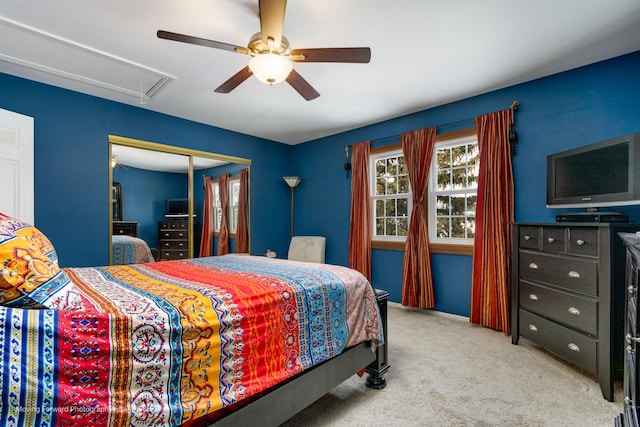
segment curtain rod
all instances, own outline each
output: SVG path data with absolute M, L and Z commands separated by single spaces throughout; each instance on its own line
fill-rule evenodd
M 439 128 L 458 124 L 474 120 L 474 118 L 468 118 L 459 120 L 434 126 L 437 128 Z M 375 139 L 371 140 L 370 139 L 370 143 L 377 143 L 382 142 L 388 140 L 395 139 L 401 136 L 401 134 L 397 134 Z M 509 108 L 515 111 L 518 110 L 519 102 L 515 99 Z

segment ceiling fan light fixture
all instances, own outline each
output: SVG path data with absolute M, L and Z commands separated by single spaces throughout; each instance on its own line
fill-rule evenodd
M 248 65 L 254 75 L 261 81 L 270 85 L 277 84 L 285 80 L 293 69 L 293 64 L 288 58 L 274 53 L 264 53 L 262 54 L 258 54 L 252 57 Z

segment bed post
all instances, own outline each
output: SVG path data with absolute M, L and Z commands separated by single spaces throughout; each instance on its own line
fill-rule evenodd
M 390 367 L 388 363 L 388 344 L 387 321 L 387 302 L 389 293 L 380 289 L 374 289 L 380 313 L 383 326 L 383 330 L 384 344 L 377 347 L 376 352 L 376 360 L 366 367 L 366 372 L 368 375 L 366 382 L 367 386 L 374 389 L 381 389 L 386 387 L 386 379 L 382 377 Z

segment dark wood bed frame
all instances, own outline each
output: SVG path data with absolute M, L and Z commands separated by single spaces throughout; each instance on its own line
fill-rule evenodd
M 387 301 L 389 294 L 385 291 L 376 289 L 375 292 L 382 319 L 385 344 L 377 347 L 375 353 L 371 349 L 371 343 L 365 342 L 348 349 L 339 355 L 312 368 L 286 382 L 267 391 L 243 406 L 232 411 L 218 420 L 208 425 L 217 427 L 258 425 L 263 426 L 278 426 L 326 394 L 349 377 L 365 368 L 367 374 L 366 385 L 371 388 L 380 389 L 386 387 L 386 381 L 383 376 L 389 368 L 388 359 L 387 320 Z

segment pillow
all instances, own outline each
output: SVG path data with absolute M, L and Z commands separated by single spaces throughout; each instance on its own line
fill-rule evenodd
M 20 299 L 55 279 L 57 283 L 68 281 L 66 274 L 59 269 L 57 255 L 52 244 L 46 236 L 35 227 L 4 214 L 0 213 L 0 304 L 11 305 L 18 303 Z

